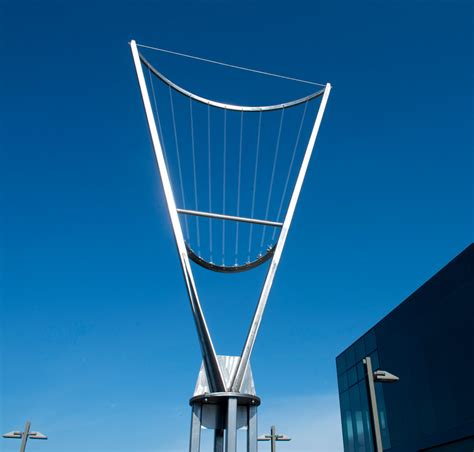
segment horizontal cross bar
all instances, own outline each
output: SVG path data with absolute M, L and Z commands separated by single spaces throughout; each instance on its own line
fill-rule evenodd
M 198 211 L 192 210 L 180 209 L 176 209 L 178 213 L 204 217 L 243 222 L 263 225 L 277 227 L 282 227 L 283 223 L 265 220 L 262 220 L 250 218 L 235 216 L 205 212 Z

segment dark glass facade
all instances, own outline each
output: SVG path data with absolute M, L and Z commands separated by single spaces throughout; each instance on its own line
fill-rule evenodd
M 474 243 L 461 253 L 364 335 L 336 358 L 344 448 L 344 452 L 369 452 L 374 451 L 364 365 L 362 361 L 365 356 L 371 356 L 374 370 L 383 369 L 400 376 L 400 381 L 394 384 L 376 384 L 377 399 L 384 451 L 397 452 L 427 451 L 434 452 L 474 452 Z

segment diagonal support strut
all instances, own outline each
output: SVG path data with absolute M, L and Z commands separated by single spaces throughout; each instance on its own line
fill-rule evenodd
M 288 209 L 275 250 L 273 257 L 268 270 L 260 296 L 241 356 L 241 358 L 232 382 L 232 391 L 239 392 L 241 387 L 244 376 L 255 342 L 272 285 L 285 243 L 307 170 L 314 146 L 331 89 L 331 85 L 327 83 L 324 92 L 309 140 L 305 152 L 303 160 L 290 201 Z
M 136 43 L 133 39 L 130 43 L 134 63 L 144 106 L 149 129 L 165 197 L 180 260 L 188 294 L 198 334 L 202 354 L 206 371 L 212 391 L 221 392 L 226 390 L 223 376 L 204 316 L 197 292 L 187 252 L 169 176 L 164 157 L 162 145 L 159 137 L 142 67 Z

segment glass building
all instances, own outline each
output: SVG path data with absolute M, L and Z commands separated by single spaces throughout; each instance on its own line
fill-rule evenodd
M 343 438 L 345 452 L 374 452 L 365 370 L 362 360 L 367 356 L 371 357 L 374 370 L 381 369 L 391 372 L 400 377 L 400 381 L 394 384 L 375 384 L 384 451 L 394 452 L 474 452 L 474 243 L 462 252 L 359 339 L 336 358 Z

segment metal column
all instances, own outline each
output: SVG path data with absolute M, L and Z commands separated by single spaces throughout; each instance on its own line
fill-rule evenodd
M 25 452 L 26 446 L 30 431 L 31 423 L 30 421 L 27 421 L 25 425 L 24 431 L 22 435 L 21 441 L 20 452 Z
M 214 443 L 214 452 L 224 452 L 224 429 L 217 429 L 215 430 Z
M 200 450 L 201 423 L 202 406 L 199 404 L 193 404 L 192 409 L 191 429 L 190 438 L 190 443 L 189 452 L 199 452 Z
M 237 399 L 234 397 L 230 397 L 228 400 L 227 412 L 226 427 L 227 431 L 225 443 L 226 447 L 225 452 L 237 452 Z
M 248 419 L 247 442 L 247 452 L 257 452 L 257 406 L 248 406 Z

